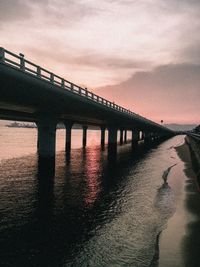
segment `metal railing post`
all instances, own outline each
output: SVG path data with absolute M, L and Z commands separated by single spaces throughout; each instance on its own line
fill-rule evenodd
M 5 52 L 3 48 L 1 46 L 0 49 L 0 61 L 3 62 L 5 61 Z
M 63 78 L 61 81 L 61 85 L 64 89 L 65 85 L 65 80 Z
M 25 64 L 24 55 L 20 53 L 19 56 L 20 54 L 20 69 L 24 71 L 25 69 Z
M 50 80 L 53 84 L 54 80 L 54 74 L 52 72 L 50 75 Z
M 41 69 L 39 65 L 37 68 L 37 76 L 40 77 L 41 77 Z

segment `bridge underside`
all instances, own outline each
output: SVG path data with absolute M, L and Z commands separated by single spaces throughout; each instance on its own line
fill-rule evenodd
M 66 125 L 67 133 L 66 148 L 71 148 L 71 128 L 74 123 L 83 125 L 83 146 L 86 146 L 87 126 L 92 125 L 97 126 L 101 128 L 101 144 L 104 145 L 105 141 L 105 127 L 109 132 L 109 136 L 108 141 L 111 148 L 116 148 L 117 138 L 117 130 L 120 129 L 125 132 L 125 137 L 127 129 L 132 131 L 132 144 L 135 145 L 139 139 L 139 131 L 143 131 L 146 142 L 152 138 L 152 133 L 156 137 L 169 137 L 173 135 L 171 131 L 148 120 L 136 115 L 134 116 L 109 107 L 100 103 L 87 98 L 44 80 L 5 64 L 0 64 L 0 83 L 1 87 L 0 94 L 0 119 L 35 122 L 38 127 L 38 151 L 41 156 L 55 156 L 55 138 L 56 124 L 61 121 Z M 123 141 L 121 136 L 121 143 Z

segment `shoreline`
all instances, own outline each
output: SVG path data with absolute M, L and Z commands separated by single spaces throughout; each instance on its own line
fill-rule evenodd
M 158 267 L 196 267 L 200 266 L 200 254 L 199 252 L 200 244 L 200 195 L 198 189 L 197 182 L 197 178 L 193 168 L 192 163 L 190 151 L 188 144 L 185 141 L 184 144 L 174 148 L 183 164 L 183 168 L 181 177 L 179 179 L 183 178 L 181 187 L 182 186 L 180 195 L 177 202 L 177 206 L 175 214 L 171 217 L 167 223 L 166 229 L 163 230 L 159 237 L 159 254 Z

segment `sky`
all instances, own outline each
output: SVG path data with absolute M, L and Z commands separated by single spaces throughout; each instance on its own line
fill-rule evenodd
M 17 53 L 23 53 L 26 58 L 75 83 L 85 87 L 131 110 L 157 122 L 163 119 L 165 123 L 200 123 L 200 110 L 199 106 L 200 98 L 200 0 L 103 0 L 99 1 L 93 0 L 0 0 L 0 46 Z

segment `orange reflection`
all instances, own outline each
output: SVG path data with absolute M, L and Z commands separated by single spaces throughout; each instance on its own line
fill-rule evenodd
M 92 206 L 96 200 L 101 190 L 101 179 L 100 175 L 101 171 L 100 159 L 101 153 L 100 155 L 100 150 L 94 147 L 92 148 L 91 148 L 87 151 L 86 160 L 86 184 L 86 188 L 85 197 L 84 199 L 87 206 Z

